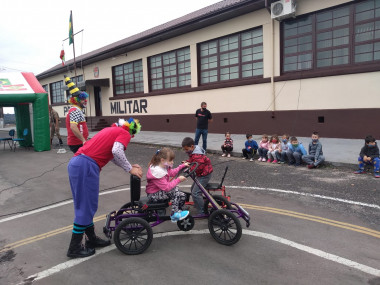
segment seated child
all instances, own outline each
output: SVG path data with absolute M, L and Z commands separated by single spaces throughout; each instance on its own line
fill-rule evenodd
M 225 157 L 227 153 L 227 157 L 230 157 L 233 149 L 233 141 L 229 132 L 226 132 L 225 135 L 225 140 L 221 148 L 223 152 L 222 156 Z
M 289 161 L 289 165 L 300 166 L 302 161 L 302 155 L 306 155 L 307 154 L 306 151 L 303 146 L 302 143 L 299 143 L 297 138 L 293 136 L 293 137 L 290 138 L 290 143 L 289 148 L 287 152 L 288 160 Z
M 259 155 L 259 159 L 257 160 L 265 162 L 266 160 L 267 154 L 269 147 L 268 135 L 264 134 L 262 137 L 262 139 L 259 143 L 258 151 Z
M 280 154 L 281 156 L 280 163 L 283 164 L 285 163 L 285 159 L 287 158 L 287 152 L 289 148 L 289 136 L 288 134 L 284 134 L 282 137 L 281 146 Z
M 182 169 L 189 165 L 186 163 L 181 164 L 178 168 L 172 169 L 173 165 L 173 161 L 175 156 L 173 150 L 167 148 L 163 148 L 157 151 L 153 156 L 149 164 L 149 168 L 147 174 L 147 179 L 146 192 L 150 203 L 162 202 L 166 200 L 170 199 L 172 203 L 171 221 L 174 222 L 184 219 L 189 215 L 189 211 L 182 210 L 186 200 L 186 194 L 178 190 L 177 184 L 186 180 L 185 176 L 180 176 L 177 178 L 170 181 L 170 177 L 174 176 Z
M 211 177 L 211 173 L 213 172 L 213 168 L 210 160 L 206 155 L 204 149 L 198 145 L 194 145 L 194 140 L 189 137 L 185 137 L 182 142 L 182 147 L 185 152 L 189 155 L 189 159 L 185 162 L 191 163 L 194 162 L 198 162 L 198 167 L 195 173 L 197 178 L 201 185 L 205 187 L 208 183 Z M 202 192 L 198 186 L 194 182 L 191 188 L 192 197 L 195 206 L 199 214 L 203 214 L 203 209 L 204 203 L 203 199 Z
M 374 174 L 375 178 L 380 178 L 380 174 L 379 171 L 380 167 L 379 150 L 375 138 L 370 135 L 368 135 L 365 139 L 365 144 L 362 148 L 358 159 L 359 163 L 359 170 L 356 171 L 355 174 L 360 174 L 364 173 L 364 164 L 371 165 L 373 165 L 374 169 Z
M 281 144 L 279 140 L 277 135 L 272 135 L 269 142 L 268 153 L 267 152 L 268 158 L 268 162 L 276 163 L 280 160 Z
M 256 154 L 258 147 L 257 143 L 256 141 L 252 139 L 252 135 L 250 134 L 246 134 L 247 141 L 245 143 L 245 148 L 242 149 L 243 157 L 243 159 L 250 159 L 250 161 L 253 161 L 253 155 Z
M 302 156 L 302 160 L 306 163 L 308 168 L 310 169 L 318 167 L 325 159 L 324 155 L 323 157 L 322 145 L 319 141 L 319 136 L 318 132 L 313 132 L 312 137 L 312 142 L 310 142 L 308 152 L 309 150 L 309 155 L 304 155 Z

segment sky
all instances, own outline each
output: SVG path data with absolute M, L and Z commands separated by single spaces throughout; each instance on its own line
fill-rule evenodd
M 63 46 L 65 53 L 66 60 L 73 59 L 73 52 L 72 45 L 69 46 L 68 40 L 62 41 L 68 37 L 70 11 L 72 11 L 74 33 L 84 30 L 75 36 L 75 51 L 76 57 L 167 22 L 218 2 L 221 0 L 141 0 L 137 1 L 127 0 L 102 1 L 96 0 L 57 1 L 53 0 L 1 0 L 2 10 L 0 21 L 0 72 L 12 72 L 23 71 L 32 72 L 36 75 L 56 65 L 61 63 L 59 56 Z M 10 113 L 12 108 L 4 108 L 4 113 Z

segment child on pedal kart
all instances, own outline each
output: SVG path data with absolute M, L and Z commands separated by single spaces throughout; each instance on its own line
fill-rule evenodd
M 198 167 L 195 172 L 197 178 L 201 185 L 205 187 L 208 183 L 211 177 L 211 173 L 213 172 L 213 168 L 210 159 L 206 155 L 206 153 L 204 149 L 198 145 L 194 145 L 194 140 L 189 137 L 185 137 L 182 142 L 182 147 L 185 152 L 189 155 L 189 159 L 185 162 L 191 163 L 196 162 L 198 163 Z M 191 188 L 192 197 L 194 202 L 194 204 L 197 209 L 199 214 L 203 214 L 203 207 L 204 203 L 202 195 L 202 192 L 195 182 L 194 182 Z
M 189 165 L 188 163 L 184 163 L 172 170 L 175 155 L 172 149 L 167 148 L 163 148 L 155 152 L 148 166 L 146 192 L 150 203 L 156 203 L 171 199 L 172 205 L 171 221 L 174 222 L 184 219 L 189 215 L 189 211 L 182 209 L 186 201 L 186 197 L 185 193 L 181 192 L 177 186 L 181 182 L 187 180 L 183 175 L 170 181 L 170 177 L 176 176 L 178 172 Z

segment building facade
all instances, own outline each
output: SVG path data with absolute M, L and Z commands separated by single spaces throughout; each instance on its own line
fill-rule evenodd
M 345 0 L 298 0 L 294 9 L 296 15 L 278 21 L 271 10 L 272 3 L 295 4 L 292 0 L 271 1 L 267 0 L 225 0 L 172 21 L 94 51 L 77 58 L 76 82 L 82 82 L 90 97 L 86 113 L 89 126 L 94 130 L 107 126 L 121 117 L 128 118 L 132 116 L 142 120 L 143 130 L 160 131 L 191 132 L 195 130 L 194 112 L 204 100 L 215 118 L 209 127 L 209 132 L 219 133 L 288 134 L 299 136 L 308 136 L 315 130 L 325 137 L 350 138 L 363 138 L 369 133 L 379 138 L 380 130 L 376 123 L 380 121 L 380 0 L 349 1 Z M 68 108 L 63 79 L 65 74 L 75 78 L 72 59 L 64 67 L 58 65 L 38 75 L 38 79 L 48 92 L 51 104 L 61 117 L 66 116 Z

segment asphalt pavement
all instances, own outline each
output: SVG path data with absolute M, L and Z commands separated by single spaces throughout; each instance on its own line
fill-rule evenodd
M 323 152 L 327 162 L 336 166 L 348 164 L 352 165 L 356 165 L 360 150 L 364 144 L 364 139 L 351 139 L 329 138 L 320 137 L 320 141 L 323 147 Z M 190 137 L 194 138 L 195 133 L 181 132 L 166 132 L 146 131 L 142 131 L 132 139 L 132 142 L 137 143 L 141 143 L 160 146 L 164 146 L 181 147 L 182 140 L 186 137 Z M 210 153 L 218 153 L 222 154 L 221 147 L 224 141 L 224 134 L 209 133 L 207 140 L 207 151 Z M 234 144 L 232 156 L 238 157 L 242 156 L 242 149 L 244 146 L 246 139 L 246 134 L 231 134 Z M 299 142 L 303 144 L 306 150 L 308 149 L 308 145 L 311 141 L 311 137 L 298 137 Z M 261 135 L 253 135 L 253 139 L 259 142 L 261 139 Z M 67 136 L 67 132 L 66 129 L 61 129 L 61 135 Z M 98 132 L 90 132 L 90 137 L 94 136 Z M 200 140 L 199 144 L 202 145 Z

